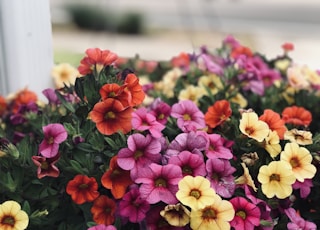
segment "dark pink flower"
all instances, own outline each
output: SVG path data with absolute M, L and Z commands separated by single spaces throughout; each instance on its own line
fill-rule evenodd
M 107 225 L 101 224 L 88 228 L 88 230 L 117 230 L 115 226 L 111 225 L 105 226 Z
M 255 227 L 260 225 L 260 214 L 261 216 L 260 210 L 256 205 L 251 203 L 246 199 L 238 196 L 231 199 L 230 201 L 234 207 L 235 213 L 234 219 L 230 222 L 230 224 L 234 229 L 245 230 L 253 230 Z
M 291 222 L 287 224 L 287 229 L 290 230 L 297 230 L 295 229 L 304 230 L 316 230 L 317 228 L 316 224 L 313 223 L 305 220 L 300 216 L 299 216 L 294 208 L 289 208 L 284 210 L 285 214 L 287 215 Z
M 171 115 L 172 117 L 177 118 L 177 125 L 183 132 L 198 131 L 196 130 L 201 129 L 205 128 L 206 124 L 205 125 L 204 115 L 200 109 L 199 109 L 195 103 L 189 100 L 184 100 L 177 103 L 172 106 Z
M 301 182 L 297 180 L 296 181 L 293 185 L 292 184 L 293 189 L 298 189 L 300 190 L 300 194 L 301 198 L 305 198 L 310 194 L 311 188 L 312 186 L 313 188 L 313 183 L 311 179 L 306 179 L 302 182 Z
M 178 183 L 182 178 L 182 172 L 180 167 L 175 165 L 169 164 L 164 166 L 153 163 L 146 167 L 141 169 L 140 168 L 138 178 L 134 181 L 139 184 L 141 183 L 140 188 L 141 198 L 147 200 L 150 204 L 154 204 L 161 201 L 168 204 L 174 204 L 178 202 L 178 201 L 175 195 L 178 190 Z
M 155 116 L 157 121 L 162 124 L 164 125 L 167 123 L 168 117 L 169 117 L 171 112 L 171 106 L 164 102 L 159 99 L 157 99 L 151 104 L 150 109 L 150 113 L 154 115 Z
M 63 125 L 57 123 L 53 123 L 43 127 L 44 136 L 44 140 L 40 143 L 39 149 L 39 153 L 43 156 L 47 158 L 51 158 L 57 155 L 59 147 L 59 144 L 66 140 L 68 135 Z
M 232 159 L 233 157 L 233 155 L 231 151 L 231 148 L 228 148 L 225 146 L 226 142 L 224 138 L 221 135 L 217 134 L 206 134 L 205 136 L 208 140 L 207 149 L 206 147 L 205 153 L 208 158 L 215 158 L 228 159 Z
M 40 156 L 32 156 L 32 160 L 34 164 L 38 167 L 37 172 L 37 177 L 40 179 L 46 176 L 53 177 L 58 177 L 60 173 L 59 169 L 55 166 L 55 164 L 59 159 L 60 157 L 58 153 L 55 157 L 51 158 L 47 158 Z
M 137 223 L 145 219 L 147 211 L 149 210 L 150 206 L 150 204 L 145 200 L 141 198 L 140 193 L 138 186 L 133 186 L 130 190 L 130 191 L 126 193 L 120 201 L 119 204 L 119 215 L 125 218 L 128 218 L 130 222 L 135 223 Z

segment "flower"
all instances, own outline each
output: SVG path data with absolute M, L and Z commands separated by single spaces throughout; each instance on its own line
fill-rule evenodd
M 287 224 L 287 228 L 290 230 L 298 229 L 309 230 L 313 230 L 317 229 L 317 226 L 313 223 L 309 221 L 304 220 L 301 216 L 299 216 L 293 208 L 289 208 L 284 210 L 285 214 L 288 216 L 291 221 L 291 222 Z
M 264 147 L 273 159 L 274 158 L 281 152 L 281 147 L 279 137 L 276 131 L 271 131 L 267 137 L 265 138 Z
M 282 119 L 287 123 L 300 126 L 307 126 L 311 123 L 312 119 L 312 115 L 309 111 L 302 107 L 294 106 L 290 106 L 292 107 L 286 107 L 282 112 Z
M 129 98 L 132 100 L 129 100 L 129 106 L 136 106 L 140 105 L 143 101 L 145 97 L 145 94 L 143 90 L 141 85 L 139 83 L 139 79 L 135 74 L 131 73 L 130 73 L 125 76 L 125 78 L 124 85 L 126 86 L 124 90 L 129 92 L 131 97 Z
M 116 227 L 112 225 L 109 225 L 107 226 L 103 224 L 101 224 L 88 228 L 88 230 L 116 230 Z
M 212 128 L 214 128 L 220 125 L 224 122 L 231 116 L 232 112 L 230 105 L 230 103 L 226 100 L 218 100 L 220 101 L 216 101 L 213 105 L 209 107 L 205 115 L 205 121 L 208 126 Z
M 115 219 L 115 213 L 116 205 L 115 201 L 104 195 L 100 195 L 99 197 L 95 199 L 92 206 L 90 210 L 93 216 L 93 220 L 98 224 L 110 225 L 114 223 Z
M 71 86 L 69 85 L 74 85 L 76 78 L 79 77 L 79 73 L 77 69 L 70 64 L 68 63 L 61 63 L 59 64 L 54 66 L 51 72 L 51 75 L 54 81 L 56 88 L 62 88 L 65 86 L 63 85 Z
M 296 179 L 291 166 L 288 162 L 284 161 L 271 161 L 268 165 L 264 165 L 260 167 L 258 176 L 258 180 L 261 184 L 262 191 L 269 199 L 275 196 L 281 199 L 283 199 L 291 195 L 292 191 L 292 185 Z
M 236 177 L 235 184 L 240 185 L 250 186 L 256 193 L 257 189 L 257 188 L 249 172 L 249 170 L 245 163 L 241 163 L 241 165 L 243 169 L 244 170 L 243 175 L 242 175 L 237 178 Z
M 210 185 L 210 181 L 204 177 L 200 176 L 193 177 L 191 176 L 185 176 L 178 184 L 179 188 L 178 192 L 176 194 L 177 199 L 184 205 L 188 206 L 193 210 L 198 210 L 213 202 L 215 197 L 217 196 L 214 190 L 215 189 L 212 189 Z
M 21 208 L 20 204 L 13 200 L 9 200 L 4 202 L 0 205 L 0 229 L 9 230 L 23 230 L 27 228 L 29 224 L 29 217 L 25 211 L 21 210 Z
M 58 177 L 60 173 L 60 172 L 57 166 L 55 165 L 58 161 L 60 156 L 59 155 L 59 154 L 52 158 L 47 158 L 40 156 L 32 156 L 32 160 L 35 165 L 38 166 L 37 173 L 39 179 L 40 179 L 46 176 L 53 177 Z
M 308 131 L 295 129 L 292 129 L 285 132 L 284 137 L 285 140 L 289 140 L 290 142 L 294 142 L 300 145 L 309 145 L 313 143 L 312 137 L 312 133 Z
M 284 133 L 286 132 L 287 128 L 285 127 L 285 123 L 281 118 L 279 114 L 270 109 L 265 109 L 263 114 L 259 117 L 259 120 L 266 122 L 271 130 L 274 131 L 276 131 L 280 139 L 283 139 L 284 137 Z
M 99 192 L 97 191 L 98 187 L 97 181 L 94 177 L 90 177 L 83 175 L 76 175 L 73 179 L 69 181 L 66 188 L 66 192 L 70 195 L 71 195 L 72 200 L 77 204 L 82 204 L 86 202 L 90 202 L 95 200 L 99 195 Z
M 182 227 L 187 225 L 190 221 L 190 211 L 184 206 L 179 203 L 175 205 L 168 205 L 162 210 L 161 210 L 160 214 L 170 225 L 178 227 Z

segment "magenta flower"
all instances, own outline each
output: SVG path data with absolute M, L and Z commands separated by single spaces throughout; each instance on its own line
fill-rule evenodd
M 130 190 L 130 191 L 126 193 L 120 201 L 119 204 L 119 215 L 125 218 L 128 218 L 130 222 L 135 223 L 137 223 L 145 219 L 147 213 L 150 207 L 150 204 L 145 200 L 141 198 L 138 186 L 133 186 Z
M 111 225 L 105 226 L 107 225 L 101 224 L 94 226 L 87 229 L 88 230 L 117 230 L 115 226 Z
M 154 204 L 160 201 L 169 204 L 174 204 L 178 202 L 178 201 L 175 195 L 178 190 L 178 183 L 182 178 L 182 172 L 180 167 L 175 165 L 169 164 L 164 166 L 153 163 L 148 166 L 149 167 L 139 169 L 139 177 L 135 181 L 136 183 L 141 184 L 140 188 L 141 198 L 147 200 L 150 204 Z
M 304 182 L 299 182 L 301 181 L 296 180 L 296 182 L 292 185 L 293 189 L 298 189 L 300 190 L 300 194 L 301 198 L 305 198 L 309 195 L 311 191 L 311 187 L 313 187 L 313 183 L 311 179 L 305 179 Z
M 173 164 L 179 166 L 182 170 L 183 177 L 184 176 L 188 175 L 195 176 L 205 176 L 206 174 L 205 164 L 204 161 L 203 156 L 199 154 L 195 154 L 188 151 L 181 151 L 177 156 L 173 156 L 169 159 L 168 164 Z
M 143 168 L 153 163 L 160 163 L 162 157 L 160 153 L 161 149 L 161 143 L 150 135 L 149 134 L 145 136 L 139 133 L 135 133 L 128 137 L 127 141 L 128 147 L 126 148 L 122 148 L 118 153 L 117 163 L 122 169 L 127 170 L 131 170 L 130 173 L 132 179 L 135 180 L 137 176 L 138 169 Z
M 155 116 L 157 121 L 162 124 L 165 125 L 167 122 L 169 115 L 170 117 L 171 110 L 171 106 L 166 103 L 162 101 L 160 100 L 162 99 L 157 99 L 151 104 L 150 109 L 150 113 Z
M 43 127 L 44 136 L 44 140 L 40 143 L 39 149 L 39 153 L 43 156 L 47 158 L 51 158 L 57 155 L 58 154 L 59 144 L 66 140 L 68 135 L 63 125 L 57 123 L 53 123 Z
M 206 134 L 205 132 L 205 136 L 208 140 L 207 145 L 205 152 L 206 156 L 211 159 L 214 158 L 228 159 L 232 159 L 233 157 L 233 155 L 230 148 L 225 147 L 226 142 L 224 138 L 221 135 L 217 134 Z
M 144 131 L 148 130 L 151 134 L 153 137 L 158 138 L 162 136 L 162 131 L 165 127 L 163 124 L 159 123 L 154 115 L 150 113 L 148 113 L 147 109 L 143 107 L 141 107 L 132 113 L 132 125 L 133 129 L 135 129 L 139 131 Z
M 204 53 L 200 55 L 199 58 L 202 58 L 203 63 L 205 67 L 205 70 L 210 71 L 208 72 L 214 73 L 219 75 L 223 74 L 223 69 L 219 64 L 215 63 L 213 59 L 210 55 Z
M 177 126 L 184 132 L 196 131 L 199 129 L 205 128 L 205 124 L 204 115 L 200 109 L 199 109 L 195 103 L 189 100 L 184 100 L 177 103 L 172 106 L 171 115 L 172 117 L 177 118 Z
M 313 223 L 305 220 L 300 216 L 299 216 L 294 208 L 289 208 L 284 210 L 285 214 L 287 215 L 291 222 L 287 224 L 287 229 L 290 230 L 294 230 L 298 229 L 305 230 L 316 230 L 317 228 L 316 224 Z
M 230 162 L 228 160 L 215 158 L 213 159 L 208 159 L 206 162 L 206 166 L 207 174 L 206 178 L 210 180 L 211 184 L 211 186 L 216 192 L 216 193 L 225 198 L 229 198 L 233 195 L 236 186 L 234 180 L 234 176 L 232 175 L 236 170 L 235 168 L 231 166 Z
M 32 160 L 34 164 L 38 167 L 37 170 L 37 177 L 40 179 L 46 176 L 53 177 L 58 177 L 60 173 L 59 169 L 55 166 L 55 164 L 59 159 L 60 157 L 58 153 L 55 157 L 51 158 L 47 158 L 40 156 L 32 156 Z
M 259 208 L 254 204 L 251 203 L 246 199 L 242 197 L 235 197 L 230 200 L 234 208 L 235 212 L 235 214 L 234 218 L 230 223 L 230 224 L 234 229 L 245 230 L 253 230 L 255 227 L 260 225 L 260 217 L 261 213 Z

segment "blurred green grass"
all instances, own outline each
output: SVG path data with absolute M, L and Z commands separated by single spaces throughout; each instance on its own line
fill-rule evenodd
M 81 53 L 76 53 L 71 51 L 65 50 L 54 50 L 54 60 L 55 64 L 64 63 L 68 63 L 74 66 L 74 67 L 78 67 L 80 63 L 80 60 L 83 58 L 85 54 Z

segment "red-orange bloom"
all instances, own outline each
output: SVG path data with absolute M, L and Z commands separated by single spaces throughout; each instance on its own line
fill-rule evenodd
M 218 126 L 228 119 L 231 116 L 232 112 L 230 105 L 230 103 L 226 100 L 217 100 L 213 105 L 209 107 L 205 115 L 205 121 L 207 125 L 211 128 L 214 128 Z
M 87 56 L 83 58 L 80 62 L 80 66 L 78 68 L 79 73 L 83 75 L 86 75 L 91 73 L 95 70 L 99 73 L 103 67 L 113 64 L 117 59 L 119 57 L 114 53 L 108 50 L 101 50 L 98 48 L 91 48 L 86 50 L 86 52 Z
M 285 133 L 287 129 L 285 125 L 285 122 L 281 119 L 280 114 L 277 113 L 270 109 L 265 109 L 263 115 L 262 114 L 259 118 L 259 120 L 261 120 L 267 123 L 269 127 L 272 131 L 276 131 L 280 139 L 283 139 L 284 137 L 284 133 Z
M 106 84 L 102 86 L 99 92 L 101 96 L 102 100 L 104 100 L 108 98 L 113 98 L 119 100 L 122 104 L 125 107 L 129 106 L 129 100 L 131 100 L 131 94 L 126 90 L 125 89 L 127 85 L 123 85 L 121 86 L 115 83 L 111 83 L 113 84 Z
M 130 176 L 130 171 L 124 170 L 118 166 L 117 161 L 117 156 L 115 156 L 111 159 L 110 163 L 109 168 L 103 175 L 101 179 L 101 182 L 104 187 L 108 189 L 111 189 L 111 192 L 114 197 L 114 198 L 119 199 L 123 197 L 126 191 L 127 187 L 133 183 Z
M 66 192 L 70 195 L 73 201 L 77 204 L 82 204 L 86 202 L 91 202 L 96 199 L 99 195 L 99 192 L 97 191 L 98 187 L 97 180 L 93 177 L 89 177 L 85 175 L 80 175 L 80 174 L 75 176 L 73 180 L 69 181 L 66 188 Z
M 232 56 L 230 57 L 236 58 L 240 56 L 240 55 L 244 55 L 250 57 L 254 56 L 253 55 L 251 49 L 245 46 L 240 46 L 242 45 L 235 47 L 232 51 L 230 55 Z
M 107 225 L 113 224 L 115 220 L 115 213 L 116 205 L 115 201 L 111 199 L 104 195 L 101 195 L 95 200 L 91 209 L 91 212 L 93 216 L 93 220 L 98 224 L 102 224 Z
M 5 113 L 5 112 L 7 108 L 7 103 L 5 98 L 1 96 L 0 97 L 0 116 Z
M 184 68 L 189 67 L 190 63 L 190 58 L 188 54 L 184 52 L 181 52 L 179 55 L 172 58 L 171 61 L 172 66 L 175 67 Z
M 131 100 L 129 100 L 129 105 L 131 106 L 135 106 L 140 105 L 143 101 L 145 97 L 145 94 L 143 90 L 141 85 L 139 83 L 139 79 L 135 74 L 131 73 L 130 73 L 126 76 L 124 84 L 126 84 L 126 90 L 128 90 L 130 92 L 131 96 Z
M 13 111 L 14 113 L 18 111 L 19 107 L 22 105 L 26 105 L 33 102 L 36 102 L 38 98 L 37 97 L 36 93 L 25 88 L 17 93 L 14 98 L 13 103 Z
M 282 113 L 282 119 L 288 124 L 292 124 L 300 126 L 309 126 L 312 120 L 312 115 L 309 111 L 302 107 L 295 106 L 291 106 L 284 109 Z
M 94 107 L 90 114 L 92 121 L 96 123 L 97 128 L 102 134 L 107 135 L 111 135 L 119 131 L 125 134 L 129 132 L 132 128 L 131 121 L 133 109 L 130 107 L 124 107 L 121 102 L 115 99 L 109 98 L 105 100 L 97 103 Z

